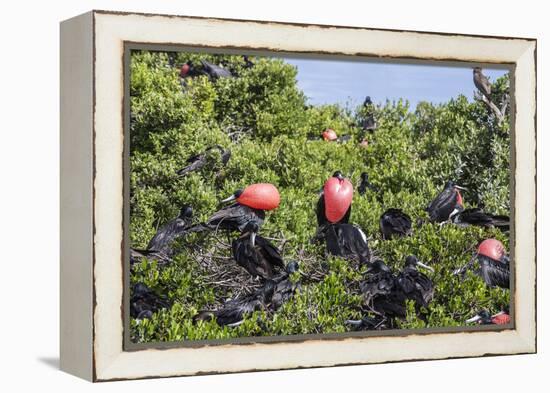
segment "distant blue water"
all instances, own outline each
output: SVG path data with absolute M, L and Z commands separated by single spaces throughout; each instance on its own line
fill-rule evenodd
M 336 103 L 346 106 L 354 107 L 363 103 L 365 96 L 369 95 L 374 103 L 384 103 L 386 99 L 395 100 L 402 98 L 408 100 L 413 111 L 419 101 L 427 101 L 435 104 L 445 102 L 461 94 L 472 100 L 475 87 L 473 83 L 472 68 L 466 67 L 433 66 L 421 65 L 377 63 L 307 59 L 285 58 L 286 62 L 298 67 L 298 84 L 308 98 L 309 103 L 315 105 Z M 501 69 L 483 69 L 484 74 L 492 81 L 509 71 Z

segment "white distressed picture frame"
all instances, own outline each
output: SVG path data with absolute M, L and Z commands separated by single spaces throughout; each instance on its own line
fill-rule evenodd
M 61 366 L 62 370 L 92 381 L 97 381 L 312 367 L 509 354 L 534 353 L 536 347 L 536 40 L 310 25 L 93 11 L 61 23 Z M 438 61 L 508 65 L 513 68 L 511 80 L 514 96 L 512 119 L 512 214 L 513 326 L 504 330 L 463 328 L 454 331 L 402 332 L 388 334 L 318 337 L 210 345 L 157 348 L 126 348 L 124 337 L 124 224 L 124 75 L 125 47 L 132 43 L 164 46 L 203 47 L 216 49 L 349 56 L 408 61 Z

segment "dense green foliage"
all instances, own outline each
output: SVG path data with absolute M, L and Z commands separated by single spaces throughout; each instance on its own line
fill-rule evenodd
M 132 267 L 131 282 L 142 282 L 171 300 L 172 307 L 155 313 L 151 319 L 131 320 L 132 340 L 140 342 L 229 338 L 257 335 L 279 335 L 342 332 L 349 330 L 343 321 L 360 317 L 358 287 L 366 270 L 351 262 L 325 256 L 324 245 L 309 243 L 316 230 L 315 207 L 320 187 L 335 170 L 340 170 L 357 186 L 361 171 L 369 172 L 371 182 L 382 191 L 354 195 L 351 221 L 364 229 L 375 254 L 395 269 L 402 268 L 406 255 L 413 254 L 436 270 L 429 274 L 436 285 L 435 297 L 428 309 L 426 322 L 417 318 L 412 309 L 407 320 L 398 322 L 401 328 L 458 326 L 482 308 L 497 311 L 510 301 L 508 291 L 487 287 L 479 277 L 469 273 L 463 281 L 450 273 L 470 259 L 477 243 L 484 238 L 496 237 L 508 247 L 508 236 L 495 229 L 465 228 L 427 223 L 414 227 L 414 236 L 383 242 L 379 233 L 379 216 L 389 207 L 401 208 L 416 221 L 428 218 L 424 209 L 449 178 L 470 189 L 464 193 L 465 207 L 483 206 L 492 213 L 509 214 L 509 135 L 507 122 L 500 125 L 481 101 L 469 102 L 463 95 L 442 105 L 422 103 L 412 112 L 404 100 L 373 106 L 379 129 L 366 135 L 369 147 L 359 146 L 364 134 L 358 126 L 367 109 L 307 105 L 305 96 L 296 86 L 296 68 L 279 59 L 255 58 L 255 66 L 247 70 L 241 57 L 182 53 L 134 52 L 131 62 L 131 246 L 144 249 L 159 226 L 176 216 L 184 202 L 193 205 L 196 222 L 202 221 L 219 208 L 218 201 L 251 183 L 270 182 L 277 186 L 281 195 L 281 207 L 268 213 L 261 233 L 274 239 L 282 247 L 285 260 L 298 260 L 304 275 L 300 292 L 274 314 L 258 312 L 236 328 L 220 327 L 213 321 L 193 324 L 192 319 L 198 310 L 214 308 L 243 289 L 231 284 L 231 273 L 236 281 L 245 282 L 247 274 L 232 260 L 225 235 L 209 236 L 194 234 L 178 241 L 179 252 L 172 263 L 165 266 L 146 260 Z M 222 61 L 239 76 L 211 81 L 205 76 L 190 78 L 182 90 L 176 65 L 201 58 L 217 63 Z M 184 177 L 178 177 L 175 171 L 184 166 L 187 158 L 216 143 L 230 148 L 233 156 L 224 168 L 216 151 L 210 155 L 208 167 Z M 346 143 L 325 142 L 318 136 L 328 126 L 341 135 L 351 135 L 352 139 Z M 506 76 L 493 84 L 495 100 L 505 93 L 508 81 Z

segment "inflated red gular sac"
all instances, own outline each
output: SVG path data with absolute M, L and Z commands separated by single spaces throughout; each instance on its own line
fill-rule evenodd
M 272 210 L 277 208 L 280 203 L 280 195 L 277 188 L 273 184 L 267 183 L 256 183 L 249 186 L 242 190 L 237 191 L 234 195 L 221 202 L 226 202 L 231 200 L 235 200 L 240 204 L 258 210 Z
M 484 256 L 489 258 L 495 261 L 503 261 L 506 255 L 506 250 L 503 244 L 499 241 L 495 239 L 486 239 L 480 243 L 477 250 L 477 254 L 480 256 Z
M 336 132 L 332 129 L 331 128 L 327 128 L 322 134 L 323 139 L 326 141 L 333 141 L 337 140 L 337 136 Z
M 186 63 L 182 65 L 180 69 L 180 76 L 181 78 L 185 78 L 189 73 L 191 68 L 189 63 Z
M 332 223 L 336 223 L 343 219 L 351 205 L 353 196 L 353 186 L 350 181 L 342 176 L 340 172 L 337 172 L 325 182 L 323 189 L 325 208 L 325 215 L 327 220 Z

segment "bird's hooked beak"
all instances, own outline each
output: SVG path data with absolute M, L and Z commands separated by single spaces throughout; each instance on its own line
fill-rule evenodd
M 454 186 L 454 187 L 459 190 L 467 191 L 468 189 L 464 187 L 457 185 Z
M 221 203 L 224 203 L 235 200 L 236 198 L 235 194 L 231 195 L 231 196 L 227 198 L 222 200 Z
M 417 261 L 417 265 L 430 271 L 433 273 L 434 271 L 435 270 L 431 267 L 419 261 Z
M 477 315 L 465 321 L 465 323 L 473 323 L 477 322 L 483 318 L 479 315 Z
M 253 248 L 255 246 L 256 232 L 251 232 L 250 235 L 250 242 Z

